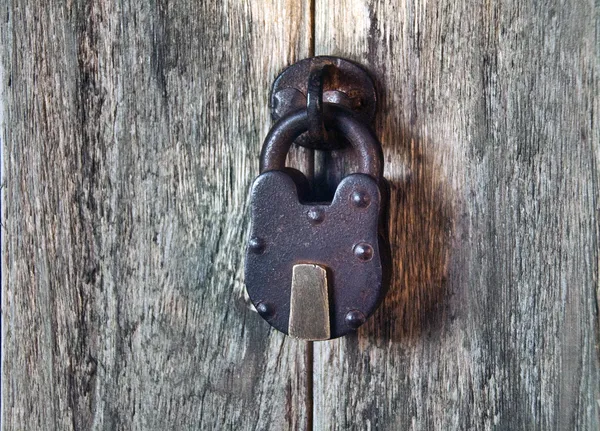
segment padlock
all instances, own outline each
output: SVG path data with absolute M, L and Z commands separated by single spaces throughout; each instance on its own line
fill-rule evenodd
M 380 144 L 372 131 L 345 108 L 331 104 L 324 115 L 326 125 L 348 141 L 359 160 L 357 172 L 345 176 L 338 185 L 331 203 L 309 202 L 304 188 L 305 181 L 298 172 L 285 167 L 287 153 L 294 140 L 310 127 L 308 110 L 299 110 L 282 117 L 271 130 L 265 140 L 261 154 L 261 173 L 253 183 L 251 194 L 251 231 L 247 247 L 245 279 L 248 294 L 259 314 L 274 328 L 293 337 L 314 341 L 336 338 L 356 330 L 376 309 L 385 295 L 389 274 L 389 247 L 386 240 L 385 223 L 387 184 L 383 176 L 383 158 Z

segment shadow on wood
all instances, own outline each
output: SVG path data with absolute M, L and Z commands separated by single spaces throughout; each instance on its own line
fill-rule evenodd
M 390 286 L 384 302 L 375 314 L 359 332 L 359 338 L 376 338 L 378 342 L 393 341 L 409 341 L 426 331 L 436 331 L 442 327 L 445 318 L 446 278 L 451 249 L 453 213 L 448 196 L 448 191 L 438 173 L 434 171 L 422 149 L 423 141 L 418 137 L 404 134 L 399 130 L 391 136 L 397 136 L 395 152 L 406 162 L 404 172 L 398 172 L 398 166 L 388 177 L 390 184 L 389 232 L 392 272 Z

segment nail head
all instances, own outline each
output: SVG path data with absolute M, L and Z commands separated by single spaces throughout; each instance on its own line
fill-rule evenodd
M 249 240 L 248 244 L 249 250 L 255 254 L 261 254 L 264 252 L 266 245 L 265 241 L 261 238 L 257 237 L 254 237 Z
M 263 318 L 267 319 L 273 316 L 274 314 L 274 309 L 272 305 L 267 302 L 259 302 L 256 306 L 257 311 Z
M 352 310 L 347 313 L 345 317 L 345 321 L 348 326 L 353 329 L 356 329 L 365 323 L 366 319 L 365 316 L 361 311 L 357 310 Z
M 363 243 L 359 243 L 354 246 L 354 253 L 357 258 L 363 261 L 368 261 L 372 259 L 373 255 L 373 249 L 371 245 L 367 243 L 361 242 Z
M 371 199 L 369 195 L 369 194 L 364 191 L 354 191 L 351 195 L 351 200 L 353 204 L 357 207 L 362 208 L 366 208 L 370 205 Z
M 325 215 L 324 209 L 315 207 L 308 210 L 307 215 L 312 224 L 318 224 L 324 221 Z

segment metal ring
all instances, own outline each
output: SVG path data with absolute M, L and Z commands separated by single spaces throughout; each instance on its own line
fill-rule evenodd
M 329 103 L 325 112 L 325 121 L 349 141 L 360 160 L 357 172 L 367 174 L 377 180 L 383 176 L 383 157 L 379 141 L 369 127 L 354 118 L 352 114 L 342 107 Z M 301 134 L 307 131 L 310 125 L 307 110 L 299 110 L 281 118 L 272 128 L 266 138 L 261 151 L 260 168 L 261 173 L 273 170 L 280 170 L 284 168 L 287 154 L 294 140 Z

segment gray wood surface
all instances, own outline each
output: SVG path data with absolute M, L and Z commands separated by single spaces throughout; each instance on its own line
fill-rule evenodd
M 382 309 L 354 338 L 315 344 L 314 387 L 315 429 L 450 430 L 599 430 L 598 317 L 598 160 L 600 147 L 599 124 L 598 4 L 590 1 L 453 1 L 336 0 L 316 2 L 315 54 L 341 55 L 369 65 L 380 83 L 382 104 L 378 127 L 387 161 L 386 174 L 393 186 L 390 231 L 394 256 L 394 282 Z
M 257 171 L 259 148 L 271 124 L 267 105 L 269 85 L 282 67 L 308 55 L 311 39 L 309 2 L 281 1 L 68 1 L 8 0 L 1 9 L 3 143 L 4 147 L 3 230 L 3 423 L 6 430 L 58 429 L 146 430 L 307 428 L 309 418 L 306 345 L 269 330 L 246 305 L 243 293 L 243 246 L 248 226 L 247 190 Z
M 598 6 L 590 1 L 525 1 L 377 0 L 164 1 L 140 2 L 7 0 L 0 10 L 0 112 L 3 152 L 2 213 L 2 417 L 4 430 L 169 429 L 595 430 L 599 428 L 598 293 L 598 163 L 600 155 Z M 267 106 L 269 85 L 283 67 L 314 53 L 340 55 L 368 65 L 378 81 L 381 103 L 377 130 L 382 139 L 392 194 L 390 229 L 394 259 L 394 280 L 382 310 L 354 337 L 311 345 L 289 339 L 268 328 L 246 304 L 243 286 L 243 246 L 248 227 L 247 189 L 257 172 L 260 143 L 271 125 Z M 302 150 L 292 153 L 291 163 L 312 172 L 311 153 Z

